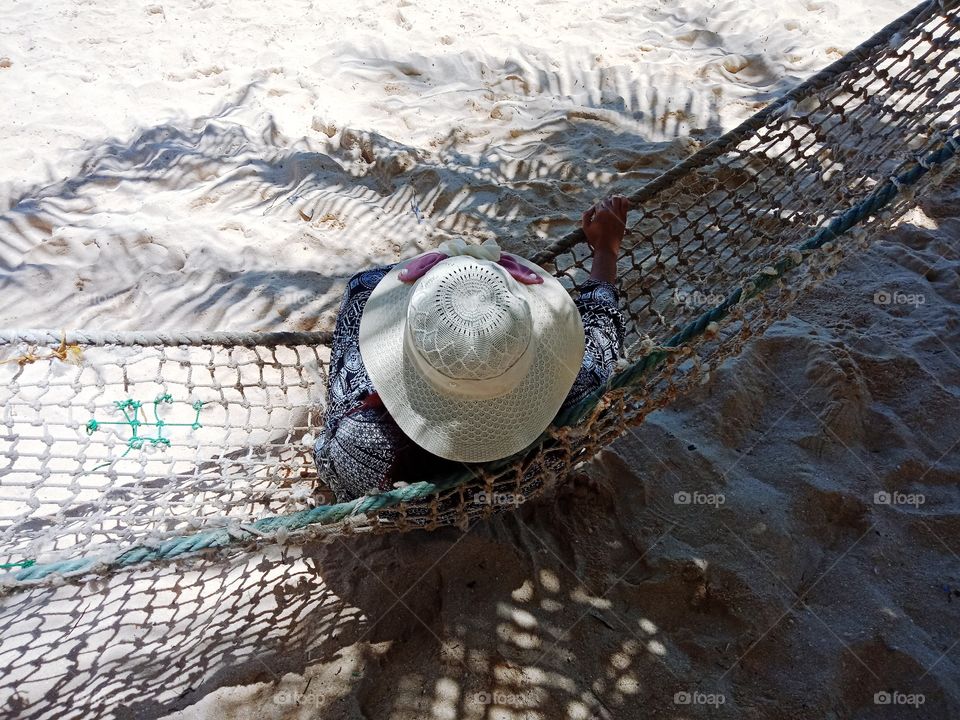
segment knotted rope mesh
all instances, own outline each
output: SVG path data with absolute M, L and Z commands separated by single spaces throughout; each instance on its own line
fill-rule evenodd
M 309 447 L 323 421 L 329 333 L 146 335 L 10 331 L 0 334 L 3 465 L 0 469 L 0 560 L 6 585 L 79 574 L 195 552 L 345 532 L 403 530 L 465 524 L 538 495 L 692 384 L 706 381 L 713 369 L 788 310 L 802 290 L 830 275 L 847 252 L 870 245 L 867 233 L 891 226 L 911 206 L 914 193 L 946 176 L 960 147 L 960 19 L 954 2 L 931 2 L 918 6 L 851 53 L 636 193 L 631 199 L 635 210 L 619 259 L 619 289 L 631 324 L 626 344 L 628 362 L 603 389 L 556 422 L 530 449 L 505 461 L 467 467 L 456 477 L 427 481 L 338 506 L 317 484 Z M 590 275 L 590 252 L 577 231 L 559 240 L 533 258 L 573 291 Z
M 300 508 L 313 493 L 311 458 L 302 438 L 323 423 L 318 395 L 325 386 L 325 348 L 306 346 L 249 347 L 222 344 L 198 346 L 85 346 L 74 362 L 51 359 L 26 364 L 8 363 L 0 368 L 4 456 L 0 497 L 2 562 L 17 562 L 50 552 L 62 558 L 92 546 L 151 541 L 174 534 Z

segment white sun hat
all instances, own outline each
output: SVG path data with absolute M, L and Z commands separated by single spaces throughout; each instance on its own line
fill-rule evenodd
M 445 243 L 438 249 L 452 256 L 439 262 L 413 283 L 400 282 L 398 274 L 416 258 L 397 264 L 377 285 L 364 306 L 359 329 L 360 353 L 370 378 L 383 403 L 402 431 L 425 450 L 444 458 L 466 462 L 483 462 L 507 457 L 529 446 L 550 424 L 568 394 L 581 367 L 585 343 L 583 324 L 577 307 L 564 287 L 547 271 L 520 256 L 510 256 L 543 279 L 543 284 L 520 284 L 497 260 L 501 250 L 491 240 L 478 247 L 460 241 Z

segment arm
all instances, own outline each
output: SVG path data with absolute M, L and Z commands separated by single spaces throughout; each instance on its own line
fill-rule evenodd
M 590 277 L 581 287 L 580 295 L 575 301 L 583 321 L 585 336 L 585 349 L 581 368 L 570 392 L 561 407 L 561 411 L 575 404 L 606 383 L 622 353 L 627 321 L 619 308 L 619 299 L 616 287 L 617 259 L 624 231 L 629 201 L 616 195 L 589 209 L 583 216 L 583 229 L 593 250 L 593 259 Z
M 596 389 L 604 385 L 613 372 L 622 353 L 627 321 L 619 308 L 619 298 L 615 286 L 605 281 L 592 278 L 581 287 L 580 295 L 575 301 L 582 319 L 585 335 L 585 345 L 582 363 L 573 385 L 561 408 L 563 410 L 577 403 Z
M 606 248 L 600 249 L 594 249 L 590 279 L 613 284 L 616 280 L 617 264 L 617 253 Z

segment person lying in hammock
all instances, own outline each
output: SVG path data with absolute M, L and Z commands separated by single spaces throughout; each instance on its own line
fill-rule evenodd
M 625 323 L 615 285 L 617 260 L 630 202 L 615 195 L 586 210 L 581 222 L 593 255 L 592 271 L 575 301 L 553 275 L 522 257 L 501 251 L 493 240 L 471 246 L 459 238 L 403 262 L 362 270 L 349 279 L 339 310 L 331 349 L 325 425 L 313 451 L 320 476 L 341 502 L 461 469 L 463 464 L 506 458 L 530 445 L 562 410 L 573 405 L 606 382 L 623 351 Z

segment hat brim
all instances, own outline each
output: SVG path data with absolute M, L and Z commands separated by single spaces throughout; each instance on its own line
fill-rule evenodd
M 529 446 L 550 424 L 572 387 L 581 367 L 585 345 L 584 331 L 579 311 L 569 294 L 554 277 L 538 266 L 519 256 L 511 256 L 544 279 L 542 284 L 526 285 L 515 281 L 515 291 L 523 294 L 530 307 L 533 325 L 530 349 L 533 355 L 528 372 L 513 390 L 494 399 L 468 400 L 441 394 L 419 372 L 403 350 L 408 302 L 416 283 L 402 283 L 398 273 L 415 258 L 397 264 L 376 286 L 368 299 L 361 317 L 359 332 L 360 353 L 368 374 L 384 405 L 404 433 L 424 449 L 443 458 L 465 462 L 484 462 L 509 456 Z

